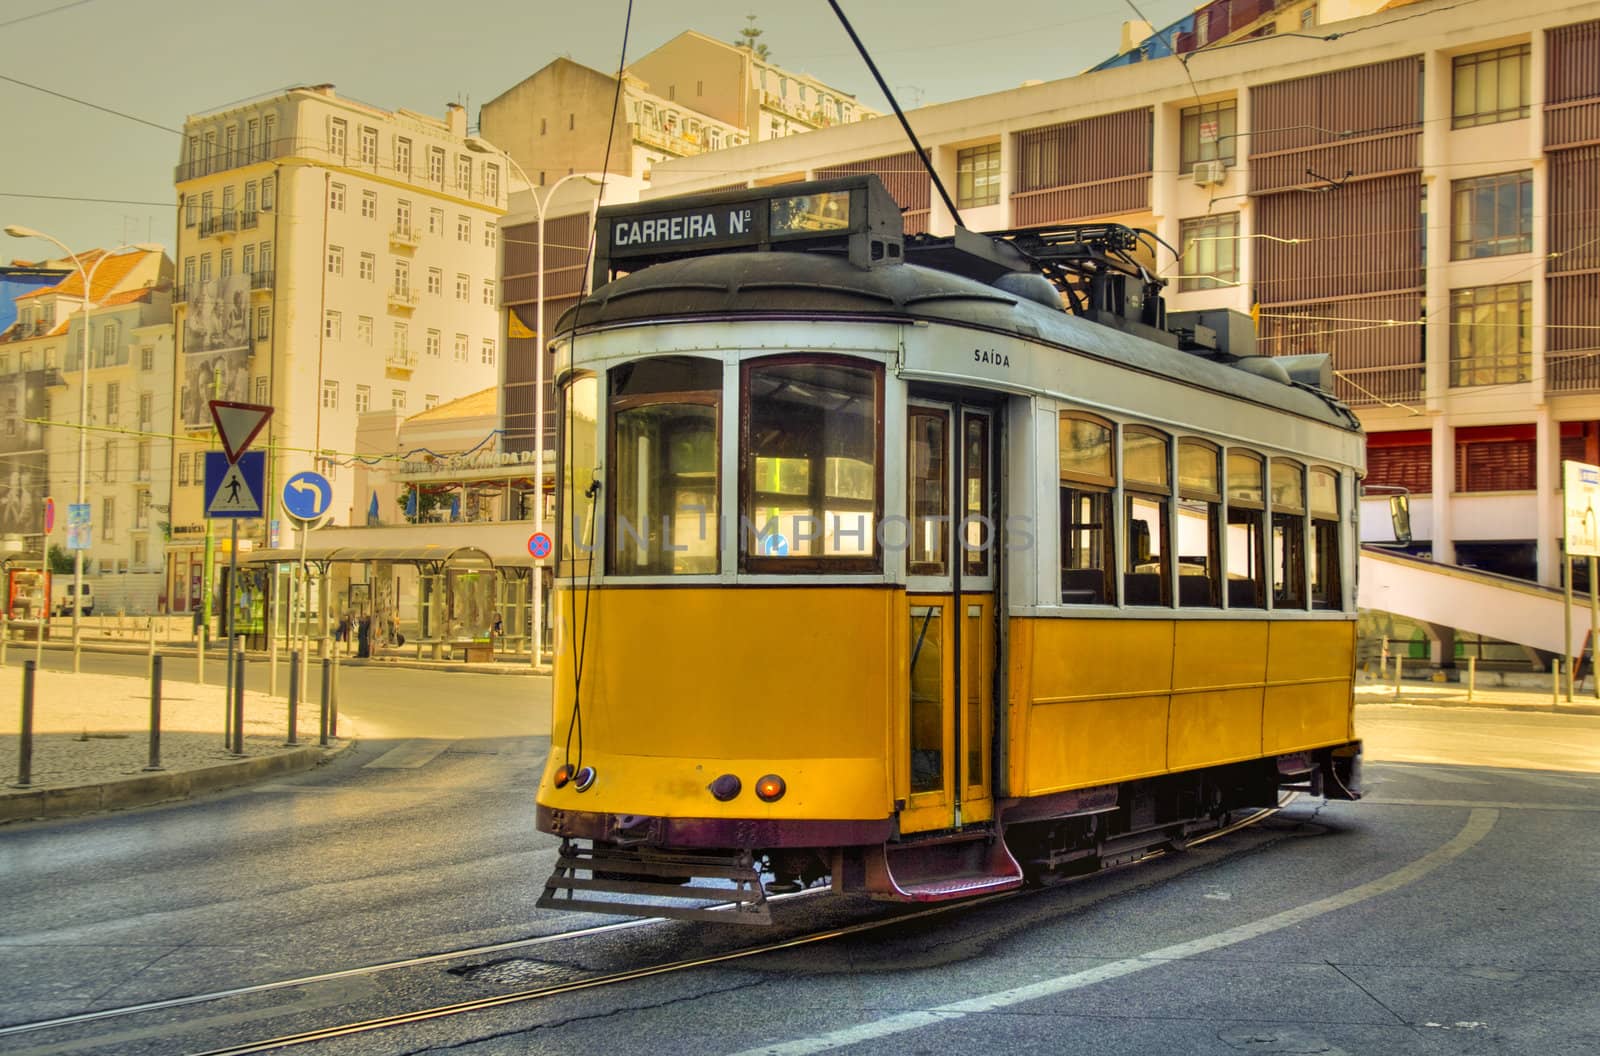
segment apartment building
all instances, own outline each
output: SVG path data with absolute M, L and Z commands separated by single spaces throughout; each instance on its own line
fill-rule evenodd
M 451 103 L 442 119 L 402 109 L 391 111 L 339 96 L 331 85 L 297 88 L 186 120 L 184 149 L 177 169 L 179 281 L 174 316 L 179 335 L 179 366 L 172 397 L 175 430 L 187 437 L 176 449 L 172 504 L 173 544 L 169 571 L 178 608 L 200 603 L 207 581 L 207 524 L 202 507 L 204 451 L 212 445 L 209 400 L 228 399 L 270 404 L 276 411 L 255 445 L 269 449 L 268 496 L 296 471 L 314 468 L 331 479 L 335 523 L 361 523 L 366 510 L 349 473 L 359 415 L 384 406 L 406 415 L 494 384 L 502 358 L 496 276 L 500 218 L 506 209 L 510 168 L 504 153 L 468 132 L 466 110 Z M 280 541 L 272 523 L 246 521 L 240 534 L 257 545 Z
M 54 284 L 36 286 L 13 299 L 16 322 L 0 334 L 0 506 L 0 534 L 18 536 L 32 551 L 65 544 L 66 506 L 77 498 L 81 400 L 87 385 L 85 492 L 90 506 L 92 547 L 85 553 L 85 571 L 105 611 L 154 612 L 161 606 L 171 444 L 168 438 L 173 357 L 171 311 L 172 261 L 162 253 L 142 250 L 122 252 L 94 249 L 78 255 L 90 278 L 89 296 L 85 299 L 82 275 L 70 259 L 49 262 L 57 270 Z M 48 539 L 42 535 L 42 503 L 47 495 L 57 502 L 57 525 Z M 88 371 L 81 354 L 87 325 Z
M 1600 461 L 1600 4 L 1528 0 L 1490 21 L 1479 6 L 1430 0 L 1348 18 L 1357 5 L 1252 2 L 1254 20 L 1235 26 L 1231 9 L 1213 23 L 1208 4 L 1191 17 L 1234 43 L 1212 51 L 1191 40 L 1185 62 L 1159 57 L 910 112 L 966 228 L 986 231 L 1111 220 L 1149 229 L 1177 251 L 1147 255 L 1148 266 L 1167 278 L 1170 310 L 1215 306 L 1257 312 L 1260 347 L 1269 354 L 1331 353 L 1339 395 L 1356 408 L 1369 434 L 1368 483 L 1409 490 L 1416 552 L 1555 585 L 1560 574 L 1560 458 Z M 697 192 L 740 182 L 877 172 L 904 209 L 907 231 L 950 232 L 955 223 L 893 123 L 880 120 L 721 153 L 715 175 L 690 162 L 657 165 L 649 196 Z M 1389 520 L 1375 508 L 1363 523 L 1368 538 L 1388 538 Z M 1286 14 L 1297 28 L 1292 36 L 1277 27 Z

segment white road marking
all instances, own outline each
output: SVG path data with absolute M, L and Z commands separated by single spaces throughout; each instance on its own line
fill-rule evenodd
M 412 769 L 419 768 L 430 762 L 450 747 L 450 741 L 412 740 L 401 744 L 364 766 L 363 768 L 401 768 Z
M 759 1046 L 739 1052 L 733 1056 L 803 1056 L 888 1037 L 972 1015 L 986 1013 L 1061 994 L 1244 942 L 1290 927 L 1391 892 L 1412 883 L 1471 849 L 1489 833 L 1499 815 L 1494 809 L 1473 809 L 1463 829 L 1449 842 L 1401 869 L 1343 892 L 1224 931 L 1081 971 L 925 1010 L 908 1012 L 811 1037 Z

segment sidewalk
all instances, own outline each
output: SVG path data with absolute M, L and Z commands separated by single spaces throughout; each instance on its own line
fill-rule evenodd
M 1475 689 L 1468 701 L 1468 689 L 1464 683 L 1438 683 L 1420 680 L 1403 679 L 1397 696 L 1393 680 L 1384 681 L 1358 672 L 1355 694 L 1357 704 L 1401 704 L 1417 706 L 1495 708 L 1507 710 L 1600 716 L 1600 700 L 1593 696 L 1593 682 L 1575 690 L 1572 701 L 1568 702 L 1563 688 L 1558 700 L 1553 700 L 1549 687 L 1549 676 L 1545 676 L 1544 689 L 1495 687 Z
M 19 764 L 23 657 L 14 650 L 0 673 L 0 822 L 67 816 L 173 800 L 321 765 L 354 743 L 347 720 L 339 725 L 343 738 L 326 750 L 317 746 L 321 711 L 315 701 L 297 712 L 298 747 L 287 747 L 287 701 L 248 689 L 244 695 L 244 756 L 233 756 L 224 748 L 224 688 L 168 679 L 163 683 L 160 758 L 163 771 L 145 772 L 149 754 L 149 679 L 40 670 L 36 675 L 30 788 L 15 789 Z
M 340 653 L 339 667 L 376 667 L 403 670 L 455 671 L 507 676 L 550 675 L 550 667 L 536 668 L 526 654 L 507 654 L 505 658 L 486 663 L 468 663 L 461 660 L 443 660 L 419 659 L 412 655 L 385 655 L 364 659 Z M 144 656 L 148 651 L 148 640 L 85 639 L 80 645 L 83 653 L 97 652 Z M 158 638 L 155 650 L 165 655 L 193 657 L 197 651 L 193 640 L 165 642 Z M 11 641 L 7 661 L 19 664 L 22 659 L 33 656 L 34 642 Z M 226 642 L 210 641 L 206 651 L 207 661 L 223 664 L 227 651 Z M 46 651 L 71 651 L 71 641 L 49 640 L 43 645 Z M 251 663 L 268 661 L 270 654 L 265 650 L 246 650 L 246 656 Z M 313 640 L 311 654 L 313 666 L 319 664 L 317 642 Z M 288 664 L 288 650 L 280 648 L 277 655 L 279 663 Z

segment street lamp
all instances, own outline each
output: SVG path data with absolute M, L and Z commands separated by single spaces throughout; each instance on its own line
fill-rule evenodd
M 91 298 L 92 280 L 100 265 L 113 254 L 104 252 L 91 269 L 85 269 L 81 259 L 64 243 L 51 235 L 20 225 L 10 225 L 5 228 L 6 235 L 18 238 L 37 238 L 54 244 L 73 260 L 82 280 L 83 312 L 80 347 L 80 427 L 78 432 L 76 502 L 80 507 L 86 503 L 89 349 L 89 332 L 93 302 Z M 80 672 L 79 635 L 83 593 L 83 550 L 74 550 L 74 582 L 72 602 L 72 629 L 74 673 Z M 148 252 L 162 252 L 163 247 L 149 243 L 139 243 L 127 248 Z
M 541 198 L 534 182 L 508 153 L 504 158 L 529 188 L 537 219 L 537 283 L 536 300 L 535 409 L 534 452 L 539 480 L 534 513 L 534 532 L 539 533 L 544 531 L 544 476 L 545 394 L 544 363 L 547 345 L 545 329 L 545 224 L 548 208 L 560 187 L 569 180 L 580 179 L 600 187 L 600 181 L 585 173 L 570 173 L 549 186 Z M 532 590 L 533 642 L 533 661 L 536 666 L 542 665 L 543 632 L 543 603 L 542 578 L 536 565 Z M 484 140 L 469 136 L 465 142 L 468 149 L 480 153 L 501 153 Z

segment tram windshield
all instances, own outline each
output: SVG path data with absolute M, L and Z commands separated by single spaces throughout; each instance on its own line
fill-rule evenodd
M 558 576 L 581 575 L 593 570 L 591 560 L 594 556 L 596 499 L 588 490 L 598 471 L 598 381 L 593 375 L 580 375 L 570 380 L 562 390 L 560 462 L 557 473 L 560 482 L 558 519 L 559 553 Z

